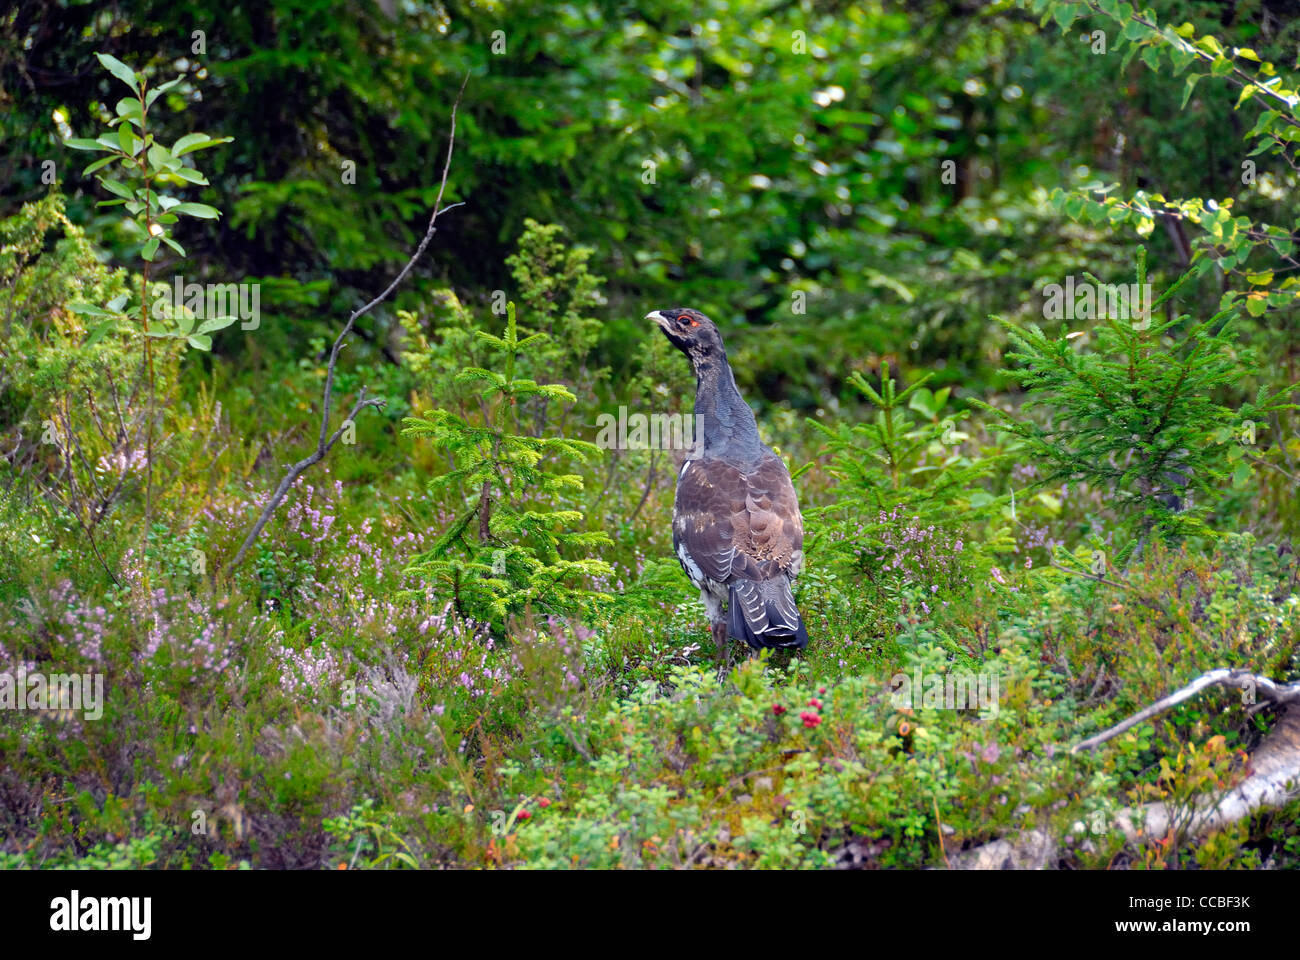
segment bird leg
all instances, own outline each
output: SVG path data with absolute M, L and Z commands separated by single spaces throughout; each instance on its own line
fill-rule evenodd
M 717 650 L 718 658 L 721 662 L 725 671 L 730 669 L 730 647 L 728 625 L 725 621 L 711 623 L 711 630 Z

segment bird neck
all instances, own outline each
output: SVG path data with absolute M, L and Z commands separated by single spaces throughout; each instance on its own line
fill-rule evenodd
M 703 442 L 702 456 L 717 457 L 741 461 L 753 461 L 759 459 L 763 450 L 753 412 L 743 399 L 736 385 L 729 363 L 724 354 L 719 357 L 706 357 L 696 360 L 697 391 L 694 410 L 696 439 Z

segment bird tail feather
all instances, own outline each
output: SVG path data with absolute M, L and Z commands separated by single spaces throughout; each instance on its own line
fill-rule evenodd
M 768 580 L 756 581 L 739 579 L 730 583 L 728 611 L 730 636 L 745 641 L 751 648 L 803 649 L 808 641 L 807 632 L 793 598 L 789 579 L 784 574 Z

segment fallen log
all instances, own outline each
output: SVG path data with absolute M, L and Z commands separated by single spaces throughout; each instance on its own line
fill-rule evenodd
M 1247 778 L 1222 796 L 1203 797 L 1190 804 L 1151 803 L 1122 809 L 1109 818 L 1106 827 L 1120 830 L 1130 842 L 1176 834 L 1183 838 L 1203 836 L 1237 822 L 1261 810 L 1279 808 L 1300 796 L 1300 682 L 1285 685 L 1243 670 L 1222 669 L 1211 671 L 1103 732 L 1074 745 L 1071 754 L 1089 750 L 1217 685 L 1242 688 L 1248 705 L 1254 705 L 1258 699 L 1281 706 L 1276 723 L 1251 756 Z M 1094 849 L 1088 826 L 1077 820 L 1064 837 L 1056 837 L 1046 830 L 1032 829 L 952 856 L 953 869 L 981 870 L 1004 869 L 1042 869 L 1059 860 L 1064 846 L 1075 844 L 1085 850 Z

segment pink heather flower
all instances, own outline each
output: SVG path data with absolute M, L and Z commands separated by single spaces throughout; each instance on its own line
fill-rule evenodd
M 807 728 L 814 728 L 822 722 L 822 717 L 815 713 L 805 711 L 800 714 L 803 725 Z
M 814 708 L 819 710 L 822 708 L 823 704 L 821 700 L 817 698 L 813 698 L 808 701 L 808 705 Z
M 119 478 L 138 471 L 145 466 L 147 459 L 146 451 L 142 448 L 130 452 L 120 451 L 100 456 L 97 465 L 97 470 L 102 473 L 110 474 Z

